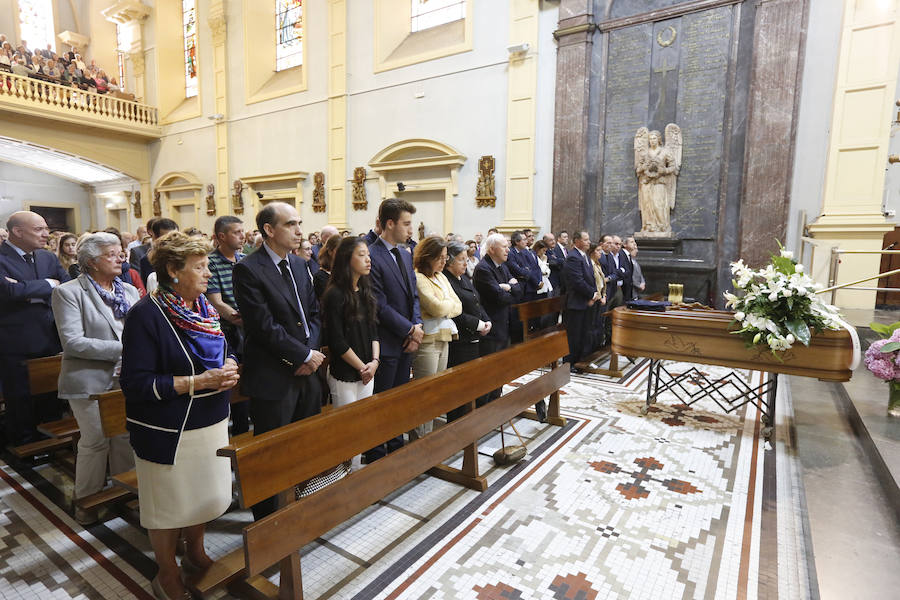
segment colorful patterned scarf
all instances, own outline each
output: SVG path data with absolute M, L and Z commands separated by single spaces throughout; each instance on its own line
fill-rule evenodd
M 198 333 L 214 337 L 224 337 L 221 327 L 218 313 L 202 293 L 198 298 L 193 307 L 188 307 L 184 300 L 170 288 L 161 284 L 153 294 L 165 310 L 170 320 L 180 329 L 188 333 Z
M 114 278 L 113 283 L 114 289 L 112 293 L 102 288 L 90 275 L 86 275 L 104 303 L 113 309 L 114 317 L 119 320 L 123 319 L 131 306 L 126 299 L 125 294 L 124 286 L 118 277 Z

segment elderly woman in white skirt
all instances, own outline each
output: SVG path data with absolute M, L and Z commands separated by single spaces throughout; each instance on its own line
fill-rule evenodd
M 140 298 L 137 289 L 119 279 L 122 267 L 121 246 L 117 236 L 102 232 L 82 236 L 74 250 L 81 273 L 78 277 L 55 288 L 52 295 L 52 307 L 63 351 L 58 388 L 59 397 L 68 400 L 80 430 L 76 463 L 74 498 L 78 500 L 102 490 L 106 482 L 107 462 L 112 475 L 133 469 L 134 461 L 127 434 L 108 439 L 103 434 L 97 402 L 90 399 L 91 395 L 101 393 L 118 386 L 117 377 L 122 351 L 122 337 L 125 315 Z M 89 524 L 97 521 L 97 512 L 80 509 L 76 504 L 75 517 L 80 524 Z
M 229 392 L 238 382 L 237 363 L 228 350 L 217 312 L 204 296 L 211 273 L 208 268 L 209 243 L 174 230 L 160 238 L 148 256 L 159 281 L 159 288 L 136 303 L 125 322 L 121 385 L 126 398 L 127 424 L 136 458 L 141 524 L 147 529 L 160 571 L 152 584 L 156 598 L 187 598 L 174 555 L 178 537 L 183 532 L 187 546 L 181 565 L 186 571 L 205 571 L 212 563 L 204 548 L 205 524 L 225 513 L 231 501 L 231 472 L 229 459 L 216 456 L 216 450 L 228 444 Z

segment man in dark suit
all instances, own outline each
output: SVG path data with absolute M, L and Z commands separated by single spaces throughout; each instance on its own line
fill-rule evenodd
M 497 233 L 488 236 L 485 243 L 485 256 L 475 268 L 473 279 L 484 309 L 491 321 L 492 328 L 479 344 L 481 357 L 503 349 L 509 346 L 509 322 L 510 306 L 521 301 L 523 292 L 521 283 L 512 274 L 507 265 L 508 258 L 510 254 L 509 243 L 502 234 Z M 499 397 L 503 388 L 492 391 L 485 399 L 479 399 L 479 405 Z
M 527 302 L 537 299 L 537 290 L 543 285 L 541 272 L 536 257 L 528 245 L 528 237 L 525 232 L 516 231 L 511 234 L 511 246 L 507 264 L 511 275 L 518 280 L 522 288 L 522 295 L 521 302 Z M 523 340 L 522 325 L 518 317 L 518 310 L 514 308 L 511 312 L 510 335 L 512 343 L 519 343 Z M 529 323 L 530 328 L 538 327 L 538 322 Z
M 567 257 L 567 249 L 557 242 L 556 235 L 549 233 L 543 236 L 543 240 L 548 248 L 546 254 L 550 271 L 549 280 L 555 291 L 559 291 L 557 295 L 561 295 L 565 293 L 565 280 L 562 276 L 564 263 Z
M 0 245 L 0 375 L 6 406 L 5 434 L 7 445 L 16 446 L 35 441 L 40 438 L 36 428 L 38 422 L 59 419 L 60 409 L 57 401 L 35 402 L 29 393 L 26 359 L 57 355 L 61 350 L 50 301 L 53 289 L 70 278 L 53 253 L 43 249 L 49 238 L 49 229 L 43 217 L 30 211 L 12 213 L 7 222 L 8 239 Z
M 143 243 L 142 244 L 138 238 L 138 243 L 130 249 L 128 262 L 136 268 L 140 269 L 141 259 L 148 254 L 152 242 Z M 158 217 L 151 217 L 147 222 L 145 232 L 153 239 L 151 228 L 153 223 L 159 219 Z M 138 232 L 140 235 L 140 227 Z M 146 280 L 143 281 L 146 285 Z
M 574 249 L 569 252 L 564 267 L 564 276 L 568 284 L 566 304 L 567 309 L 566 326 L 569 348 L 569 355 L 565 360 L 570 364 L 570 368 L 575 371 L 575 364 L 584 358 L 591 328 L 591 308 L 600 298 L 600 294 L 597 290 L 593 267 L 587 254 L 591 244 L 589 234 L 585 231 L 576 231 L 573 239 Z
M 301 244 L 301 220 L 295 208 L 287 203 L 273 202 L 261 209 L 256 217 L 257 226 L 264 238 L 261 248 L 238 263 L 233 269 L 234 291 L 245 330 L 244 358 L 241 382 L 244 394 L 250 396 L 250 415 L 257 435 L 319 413 L 321 409 L 321 386 L 315 373 L 325 356 L 320 352 L 320 324 L 319 309 L 305 261 L 291 252 Z M 254 518 L 259 519 L 276 510 L 276 499 L 272 497 L 253 506 Z
M 395 198 L 383 200 L 379 208 L 378 219 L 382 229 L 381 234 L 369 247 L 371 263 L 371 281 L 378 309 L 378 328 L 381 362 L 375 376 L 374 392 L 378 393 L 404 384 L 409 381 L 413 355 L 418 349 L 424 335 L 415 275 L 410 252 L 400 246 L 410 238 L 412 231 L 412 216 L 415 212 L 415 207 L 407 201 Z M 365 452 L 365 460 L 370 463 L 401 447 L 403 443 L 402 435 Z
M 616 307 L 624 305 L 626 297 L 626 286 L 626 281 L 631 280 L 631 273 L 625 263 L 625 259 L 619 254 L 621 247 L 621 240 L 616 244 L 616 236 L 604 235 L 602 247 L 604 253 L 601 259 L 601 267 L 605 275 L 607 286 L 607 297 L 606 312 L 613 311 Z M 605 334 L 605 344 L 611 342 L 611 318 L 605 318 L 604 328 Z
M 613 244 L 615 248 L 614 262 L 620 269 L 624 269 L 622 283 L 623 303 L 633 299 L 634 290 L 633 287 L 633 279 L 634 269 L 632 260 L 628 251 L 624 248 L 622 240 L 619 236 L 613 236 Z
M 157 218 L 149 228 L 152 237 L 151 244 L 151 248 L 157 239 L 172 231 L 178 230 L 178 225 L 172 219 L 164 218 Z M 146 254 L 140 258 L 139 267 L 141 278 L 146 283 L 150 275 L 154 270 L 150 262 L 148 254 Z

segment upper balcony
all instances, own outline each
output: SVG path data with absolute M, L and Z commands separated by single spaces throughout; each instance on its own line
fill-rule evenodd
M 28 77 L 0 71 L 0 111 L 7 111 L 115 131 L 145 138 L 159 138 L 162 134 L 157 108 L 130 100 Z

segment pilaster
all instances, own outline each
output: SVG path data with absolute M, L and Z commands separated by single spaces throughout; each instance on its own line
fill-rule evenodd
M 765 0 L 756 5 L 747 136 L 745 150 L 745 175 L 741 205 L 740 255 L 749 265 L 761 266 L 777 248 L 776 240 L 784 242 L 788 217 L 797 116 L 804 58 L 803 53 L 807 15 L 807 0 Z
M 227 70 L 226 53 L 227 29 L 224 0 L 212 0 L 209 10 L 208 23 L 212 32 L 215 111 L 215 124 L 216 150 L 216 206 L 218 215 L 232 214 L 230 198 L 231 185 L 229 181 L 228 134 Z
M 328 57 L 329 62 L 328 79 L 328 161 L 326 181 L 327 191 L 326 200 L 328 223 L 342 230 L 349 229 L 347 222 L 347 209 L 346 188 L 348 177 L 346 165 L 347 145 L 346 123 L 347 119 L 347 0 L 328 0 Z
M 523 228 L 535 228 L 533 216 L 535 151 L 538 40 L 539 20 L 539 0 L 510 0 L 509 45 L 521 47 L 521 51 L 510 54 L 508 70 L 508 100 L 507 107 L 506 180 L 504 200 L 504 219 L 500 226 L 501 231 L 510 231 Z
M 565 229 L 572 231 L 585 227 L 594 211 L 597 200 L 599 161 L 591 160 L 597 154 L 591 150 L 599 147 L 598 126 L 591 124 L 592 72 L 595 36 L 598 36 L 592 2 L 588 0 L 562 0 L 559 9 L 559 24 L 554 36 L 558 40 L 554 129 L 552 224 L 553 231 Z M 594 105 L 599 101 L 599 94 L 595 94 Z
M 832 246 L 845 250 L 879 251 L 884 234 L 894 229 L 895 224 L 887 222 L 882 213 L 882 206 L 894 97 L 897 81 L 897 65 L 900 61 L 900 17 L 897 0 L 887 0 L 883 2 L 847 2 L 845 8 L 826 170 L 822 215 L 809 229 L 811 235 L 819 241 L 816 252 L 823 252 Z M 880 265 L 880 254 L 855 254 L 842 256 L 836 284 L 878 274 Z M 840 307 L 870 309 L 874 307 L 876 291 L 839 291 L 835 300 Z M 825 257 L 816 256 L 816 264 L 829 264 Z

